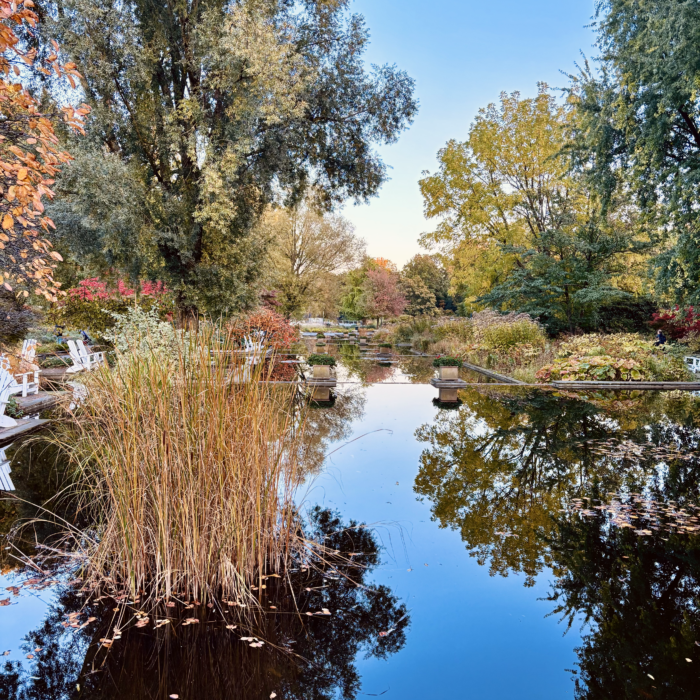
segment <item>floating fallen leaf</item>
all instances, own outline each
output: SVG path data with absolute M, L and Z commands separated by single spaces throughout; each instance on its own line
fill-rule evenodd
M 226 629 L 232 630 L 237 628 L 237 625 L 228 625 L 227 624 Z
M 8 650 L 2 653 L 4 654 L 1 655 L 5 656 L 9 655 L 11 652 Z
M 272 699 L 273 698 L 277 697 L 277 694 L 274 692 L 272 692 L 269 697 Z
M 651 674 L 647 674 L 647 675 L 650 679 L 655 680 L 655 679 Z
M 35 648 L 34 652 L 38 652 L 42 651 L 43 648 L 42 647 L 38 647 L 36 648 Z
M 692 660 L 689 658 L 684 659 L 689 663 L 692 663 Z
M 156 621 L 155 628 L 158 628 L 170 623 L 170 619 L 162 619 Z
M 198 624 L 199 622 L 199 620 L 195 618 L 187 618 L 183 623 L 183 625 Z
M 275 610 L 277 609 L 276 606 L 272 605 L 271 604 L 270 609 Z
M 113 640 L 108 639 L 104 638 L 100 638 L 100 643 L 107 648 L 111 647 L 113 643 Z
M 10 605 L 10 599 L 8 598 L 6 599 L 0 599 L 0 606 L 6 606 Z
M 324 608 L 323 608 L 320 614 L 319 612 L 318 614 L 327 615 L 331 615 L 330 611 L 328 609 Z
M 33 654 L 27 654 L 26 658 L 29 659 L 33 659 L 35 658 Z
M 139 619 L 135 626 L 138 628 L 142 628 L 148 626 L 149 622 L 150 621 L 148 617 L 144 618 Z
M 179 696 L 178 694 L 172 694 L 168 696 L 170 697 L 169 698 L 173 700 L 178 700 Z
M 175 602 L 171 601 L 167 603 L 166 602 L 166 607 L 172 608 L 176 606 Z

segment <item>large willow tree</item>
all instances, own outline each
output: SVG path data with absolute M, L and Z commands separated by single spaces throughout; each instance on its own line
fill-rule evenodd
M 413 80 L 392 66 L 365 68 L 362 56 L 368 37 L 362 17 L 348 14 L 346 0 L 59 0 L 46 5 L 46 31 L 57 37 L 84 76 L 84 91 L 93 111 L 88 137 L 59 187 L 61 199 L 53 213 L 65 237 L 64 245 L 78 260 L 164 278 L 176 292 L 181 312 L 207 311 L 217 313 L 237 310 L 251 303 L 263 255 L 253 230 L 266 205 L 283 193 L 288 202 L 298 201 L 308 187 L 324 193 L 327 206 L 347 198 L 364 200 L 376 193 L 385 178 L 385 167 L 372 144 L 393 142 L 414 117 Z

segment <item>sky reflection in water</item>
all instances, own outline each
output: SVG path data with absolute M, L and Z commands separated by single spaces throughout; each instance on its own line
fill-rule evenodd
M 152 634 L 138 629 L 115 644 L 102 673 L 84 676 L 95 652 L 88 642 L 105 632 L 64 633 L 62 615 L 81 606 L 73 591 L 65 593 L 53 612 L 49 605 L 58 592 L 50 589 L 35 597 L 23 591 L 17 605 L 0 608 L 0 651 L 13 650 L 0 661 L 22 661 L 24 672 L 15 683 L 11 665 L 0 679 L 0 698 L 161 698 L 177 692 L 181 698 L 266 698 L 270 696 L 308 698 L 354 697 L 441 698 L 696 698 L 700 659 L 700 617 L 695 600 L 700 590 L 700 560 L 695 535 L 647 530 L 648 536 L 614 525 L 604 508 L 585 518 L 571 511 L 573 500 L 585 497 L 608 503 L 611 493 L 644 493 L 660 502 L 699 503 L 700 462 L 682 457 L 698 449 L 697 399 L 689 395 L 609 395 L 587 401 L 527 390 L 485 389 L 464 391 L 460 408 L 443 410 L 432 405 L 437 390 L 423 384 L 362 386 L 366 381 L 422 381 L 433 372 L 428 360 L 412 360 L 386 367 L 352 357 L 342 376 L 362 382 L 340 386 L 334 409 L 313 409 L 310 420 L 312 447 L 304 503 L 309 514 L 316 506 L 336 512 L 344 522 L 359 521 L 375 526 L 360 539 L 370 568 L 362 581 L 375 592 L 328 580 L 321 599 L 335 613 L 332 620 L 312 620 L 305 635 L 289 621 L 269 619 L 269 639 L 297 641 L 296 651 L 318 665 L 300 667 L 288 657 L 245 646 L 218 624 L 183 630 L 156 645 Z M 28 477 L 23 463 L 12 470 L 20 489 L 37 490 L 38 467 Z M 30 662 L 19 644 L 31 632 L 29 643 L 47 647 Z M 14 515 L 5 509 L 1 523 L 5 532 Z M 12 574 L 2 576 L 2 589 L 12 584 Z M 591 621 L 580 635 L 581 620 Z M 322 456 L 334 450 L 324 466 Z

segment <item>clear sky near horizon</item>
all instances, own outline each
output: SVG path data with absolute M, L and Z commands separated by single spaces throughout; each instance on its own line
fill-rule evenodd
M 368 205 L 347 204 L 343 213 L 355 225 L 357 234 L 366 239 L 370 256 L 388 258 L 401 266 L 416 253 L 425 252 L 418 244 L 419 235 L 434 228 L 436 222 L 425 220 L 418 182 L 424 169 L 433 172 L 437 169 L 437 151 L 451 138 L 465 140 L 471 123 L 479 108 L 497 100 L 502 91 L 519 91 L 524 97 L 536 95 L 537 82 L 543 81 L 554 87 L 565 86 L 569 80 L 561 72 L 573 73 L 582 53 L 595 57 L 594 34 L 590 26 L 595 0 L 430 0 L 353 0 L 351 10 L 364 16 L 372 38 L 365 57 L 369 64 L 395 63 L 415 80 L 420 109 L 414 124 L 400 136 L 398 143 L 378 149 L 389 169 L 390 179 Z

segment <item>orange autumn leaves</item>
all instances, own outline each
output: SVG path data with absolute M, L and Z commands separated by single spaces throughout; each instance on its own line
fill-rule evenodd
M 55 226 L 44 210 L 43 198 L 53 198 L 51 187 L 61 166 L 71 160 L 70 154 L 59 149 L 51 115 L 43 114 L 37 101 L 21 84 L 11 82 L 11 73 L 19 77 L 21 63 L 43 74 L 65 77 L 74 89 L 81 76 L 73 63 L 60 64 L 58 60 L 58 45 L 53 41 L 54 51 L 41 65 L 35 63 L 35 50 L 23 51 L 13 27 L 20 25 L 35 27 L 38 17 L 31 9 L 34 5 L 30 0 L 15 2 L 0 0 L 0 286 L 14 292 L 17 285 L 24 288 L 17 295 L 29 296 L 26 287 L 49 300 L 56 300 L 60 285 L 53 278 L 53 272 L 61 256 L 53 250 L 48 235 Z M 84 119 L 90 108 L 82 104 L 78 109 L 68 105 L 61 110 L 61 117 L 71 129 L 83 133 Z

